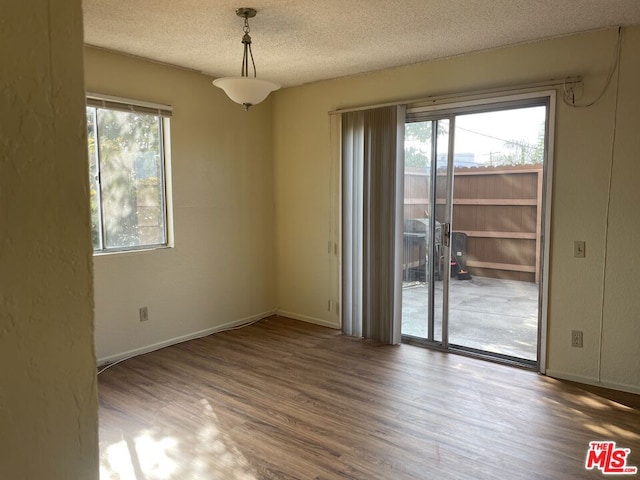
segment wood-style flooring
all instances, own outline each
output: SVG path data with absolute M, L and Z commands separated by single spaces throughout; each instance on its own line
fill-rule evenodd
M 384 346 L 342 335 L 337 331 L 280 317 L 272 317 L 245 328 L 211 335 L 127 360 L 99 374 L 101 479 L 169 480 L 348 479 L 377 480 L 430 479 L 568 479 L 605 478 L 598 470 L 586 471 L 584 462 L 590 440 L 614 440 L 619 447 L 631 448 L 627 465 L 640 466 L 640 397 L 558 381 L 532 372 L 408 345 Z

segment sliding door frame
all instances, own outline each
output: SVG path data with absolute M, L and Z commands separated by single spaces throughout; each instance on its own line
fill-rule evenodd
M 546 370 L 549 268 L 551 216 L 553 173 L 554 141 L 556 106 L 556 90 L 529 90 L 505 95 L 485 96 L 481 98 L 470 95 L 468 99 L 453 102 L 445 100 L 407 106 L 407 120 L 412 121 L 433 121 L 437 119 L 449 119 L 452 129 L 449 136 L 449 144 L 447 172 L 447 217 L 451 224 L 453 188 L 453 145 L 455 134 L 455 119 L 458 115 L 537 106 L 546 106 L 544 159 L 543 166 L 542 227 L 540 242 L 540 277 L 538 301 L 538 329 L 537 360 L 535 366 L 539 372 L 544 374 Z M 412 337 L 402 340 L 408 343 L 415 343 L 432 348 L 454 351 L 448 344 L 448 275 L 445 271 L 442 342 L 416 340 Z M 445 255 L 449 260 L 445 259 L 445 266 L 450 265 L 450 247 L 445 247 Z M 429 322 L 433 321 L 430 314 Z M 501 360 L 498 355 L 495 360 Z
M 436 239 L 437 223 L 440 223 L 442 227 L 451 225 L 453 210 L 453 150 L 455 139 L 455 114 L 449 113 L 441 114 L 437 112 L 416 121 L 423 123 L 431 123 L 431 165 L 428 177 L 429 187 L 429 206 L 428 217 L 435 220 L 429 223 L 427 233 L 428 257 L 426 274 L 427 290 L 427 331 L 426 338 L 407 335 L 401 335 L 402 342 L 437 349 L 448 350 L 448 302 L 443 302 L 442 309 L 441 340 L 436 340 L 435 331 L 435 311 L 436 297 L 435 292 L 436 268 L 439 269 L 442 261 L 442 269 L 441 273 L 443 284 L 443 299 L 448 298 L 451 266 L 451 251 L 450 242 L 443 241 L 445 234 L 441 229 L 441 237 L 440 250 L 436 252 Z M 447 121 L 447 140 L 446 189 L 445 211 L 441 223 L 437 219 L 436 208 L 437 204 L 438 138 L 439 123 Z M 405 198 L 400 198 L 398 202 L 403 202 Z M 441 261 L 439 255 L 444 254 Z M 434 261 L 437 256 L 438 260 Z

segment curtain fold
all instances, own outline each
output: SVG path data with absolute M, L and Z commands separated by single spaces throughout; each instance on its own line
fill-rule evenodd
M 348 335 L 363 336 L 362 319 L 362 310 L 363 300 L 362 295 L 363 217 L 364 117 L 362 112 L 342 115 L 342 219 L 343 223 L 342 256 L 343 265 L 342 272 L 343 288 L 342 297 L 343 309 L 342 322 L 343 332 Z
M 393 106 L 342 114 L 342 159 L 343 189 L 342 193 L 343 241 L 343 330 L 346 334 L 364 337 L 386 343 L 400 343 L 401 314 L 402 224 L 403 216 L 404 106 Z

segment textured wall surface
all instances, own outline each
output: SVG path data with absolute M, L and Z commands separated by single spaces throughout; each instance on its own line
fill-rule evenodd
M 273 191 L 270 99 L 247 112 L 228 99 L 222 90 L 213 86 L 210 77 L 141 60 L 87 48 L 85 52 L 85 78 L 88 91 L 172 105 L 174 110 L 171 120 L 171 170 L 175 248 L 142 252 L 95 256 L 94 261 L 96 318 L 96 351 L 99 360 L 135 353 L 237 322 L 256 318 L 275 309 Z M 141 324 L 137 309 L 148 305 L 149 320 Z
M 616 77 L 596 106 L 572 110 L 557 99 L 551 241 L 547 369 L 550 374 L 590 383 L 600 383 L 627 390 L 640 391 L 639 313 L 640 255 L 633 249 L 640 233 L 637 211 L 639 174 L 638 159 L 638 71 L 639 27 L 625 28 L 620 69 L 620 93 L 616 95 Z M 327 311 L 327 300 L 337 293 L 338 279 L 326 241 L 336 241 L 329 228 L 338 216 L 332 196 L 336 184 L 331 165 L 329 111 L 335 109 L 558 78 L 577 73 L 584 75 L 583 101 L 595 98 L 604 86 L 615 51 L 617 28 L 473 54 L 287 89 L 274 94 L 274 148 L 278 306 L 300 318 L 312 318 L 320 322 L 339 324 L 338 314 Z M 573 240 L 586 240 L 587 258 L 573 259 Z M 570 348 L 570 331 L 584 330 L 584 348 Z M 613 181 L 608 188 L 613 157 Z
M 88 182 L 83 104 L 82 23 L 80 0 L 53 2 L 42 1 L 3 3 L 0 21 L 0 205 L 0 478 L 38 480 L 97 479 L 97 411 L 93 336 L 91 243 L 88 204 Z

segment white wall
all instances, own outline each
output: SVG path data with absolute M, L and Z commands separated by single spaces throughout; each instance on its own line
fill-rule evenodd
M 640 254 L 630 249 L 640 237 L 637 209 L 640 168 L 638 160 L 638 56 L 640 28 L 626 28 L 622 54 L 620 94 L 617 98 L 615 81 L 597 105 L 586 109 L 572 109 L 559 102 L 557 110 L 549 293 L 548 374 L 591 383 L 602 383 L 622 389 L 640 391 L 638 334 L 640 330 L 636 312 L 640 311 L 640 296 L 634 293 L 640 280 Z M 331 181 L 329 111 L 334 109 L 560 78 L 573 73 L 584 75 L 584 100 L 594 98 L 603 87 L 615 49 L 617 28 L 495 50 L 292 88 L 278 92 L 274 97 L 274 148 L 278 306 L 295 316 L 338 326 L 338 313 L 327 311 L 327 300 L 336 294 L 337 276 L 331 269 L 331 255 L 327 253 L 327 241 L 331 240 L 329 225 L 338 213 L 331 210 Z M 570 330 L 584 330 L 584 349 L 570 348 Z M 573 259 L 573 240 L 586 240 L 587 258 Z M 612 188 L 608 188 L 614 136 L 614 119 L 617 123 Z M 609 192 L 611 196 L 610 214 L 607 218 Z
M 602 330 L 602 366 L 601 377 L 604 382 L 616 385 L 639 386 L 640 380 L 640 254 L 636 248 L 640 240 L 640 150 L 640 63 L 638 53 L 640 49 L 640 28 L 625 29 L 617 110 L 613 163 L 610 213 L 607 233 L 605 297 Z
M 228 99 L 223 91 L 211 85 L 211 78 L 192 72 L 94 49 L 85 49 L 86 91 L 172 105 L 175 111 L 171 121 L 171 152 L 175 248 L 145 252 L 94 256 L 95 286 L 96 349 L 99 362 L 146 350 L 159 344 L 166 344 L 191 335 L 259 317 L 275 309 L 273 193 L 271 127 L 271 109 L 269 101 L 254 107 L 248 113 Z M 139 323 L 138 308 L 148 305 L 150 321 Z
M 82 63 L 82 20 L 80 0 L 61 2 L 54 7 L 47 0 L 3 3 L 0 24 L 0 208 L 0 477 L 4 479 L 98 479 L 97 409 L 92 314 L 92 271 Z

